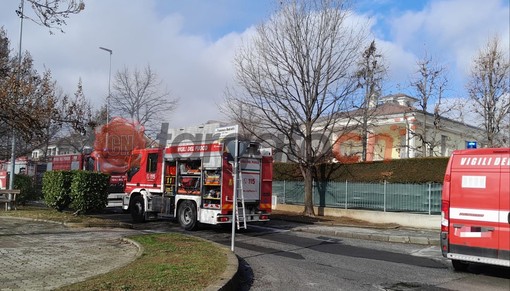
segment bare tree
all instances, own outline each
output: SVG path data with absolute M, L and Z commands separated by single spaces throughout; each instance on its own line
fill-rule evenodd
M 359 108 L 353 117 L 360 126 L 361 131 L 362 155 L 362 161 L 367 161 L 367 150 L 368 140 L 372 123 L 376 116 L 375 116 L 378 100 L 381 95 L 382 87 L 382 83 L 387 71 L 382 54 L 377 53 L 377 50 L 375 40 L 373 40 L 367 48 L 363 52 L 362 57 L 358 64 L 358 69 L 357 73 L 358 81 L 358 87 L 364 89 L 362 101 L 357 107 Z
M 1 80 L 7 77 L 9 70 L 10 65 L 9 50 L 9 46 L 10 42 L 3 27 L 0 27 L 0 80 Z
M 175 110 L 178 104 L 178 98 L 172 98 L 169 92 L 166 88 L 162 88 L 162 82 L 151 68 L 149 64 L 143 71 L 136 69 L 132 72 L 127 68 L 117 72 L 115 78 L 113 85 L 113 92 L 109 104 L 113 113 L 118 114 L 123 117 L 129 118 L 140 123 L 150 132 L 158 130 L 158 126 L 169 116 L 171 112 Z
M 35 17 L 31 17 L 24 13 L 22 8 L 24 0 L 21 0 L 20 9 L 16 11 L 19 17 L 31 20 L 37 24 L 49 28 L 50 34 L 53 33 L 52 29 L 57 29 L 61 32 L 64 32 L 62 26 L 66 25 L 66 20 L 70 14 L 77 14 L 84 10 L 85 6 L 84 2 L 81 0 L 27 0 L 31 5 L 32 9 L 35 13 Z
M 5 159 L 9 154 L 8 137 L 12 139 L 12 131 L 16 130 L 16 152 L 19 154 L 25 154 L 30 151 L 31 145 L 35 144 L 45 135 L 45 121 L 47 116 L 51 116 L 55 102 L 52 95 L 53 85 L 49 71 L 46 71 L 43 75 L 39 75 L 33 68 L 33 62 L 31 56 L 27 53 L 24 57 L 21 63 L 21 68 L 17 63 L 17 59 L 10 59 L 6 74 L 0 80 L 0 122 L 2 125 L 2 135 L 6 139 L 2 139 L 3 149 L 2 155 Z
M 53 119 L 59 129 L 59 134 L 62 138 L 62 142 L 79 152 L 81 152 L 85 146 L 92 146 L 93 142 L 94 128 L 90 126 L 92 122 L 92 111 L 90 103 L 84 95 L 81 78 L 78 83 L 77 88 L 72 98 L 64 94 L 60 94 L 57 99 L 59 100 Z
M 17 133 L 16 146 L 17 153 L 23 155 L 30 153 L 35 148 L 43 147 L 65 127 L 78 132 L 83 132 L 87 119 L 88 102 L 83 97 L 80 80 L 74 100 L 70 98 L 58 89 L 56 83 L 53 79 L 49 69 L 40 74 L 33 68 L 33 61 L 29 53 L 25 53 L 20 66 L 17 58 L 10 58 L 9 53 L 9 41 L 4 31 L 0 28 L 0 136 L 11 137 L 13 128 Z M 2 157 L 7 158 L 9 144 L 6 139 L 1 141 Z
M 510 90 L 509 86 L 510 72 L 510 63 L 508 57 L 508 51 L 505 51 L 501 48 L 499 39 L 495 37 L 486 44 L 486 47 L 481 50 L 478 55 L 473 61 L 470 78 L 467 85 L 467 90 L 470 98 L 474 103 L 474 113 L 481 118 L 481 122 L 480 126 L 484 129 L 484 140 L 488 147 L 492 147 L 509 146 L 510 118 Z
M 422 118 L 416 131 L 410 131 L 410 134 L 418 137 L 421 142 L 421 148 L 422 156 L 433 156 L 435 148 L 439 145 L 441 141 L 438 137 L 439 130 L 443 127 L 442 122 L 444 114 L 453 108 L 442 106 L 445 92 L 448 84 L 447 71 L 446 67 L 436 64 L 431 57 L 426 54 L 423 59 L 417 60 L 417 69 L 414 80 L 411 81 L 411 87 L 415 90 L 418 100 L 418 107 L 421 112 Z M 432 114 L 429 110 L 433 110 Z
M 365 37 L 364 31 L 354 24 L 347 22 L 351 12 L 347 1 L 323 0 L 308 1 L 290 0 L 280 1 L 281 5 L 276 14 L 257 27 L 255 36 L 240 48 L 235 58 L 236 78 L 240 87 L 239 92 L 232 90 L 226 97 L 226 103 L 231 105 L 232 113 L 243 127 L 248 128 L 262 140 L 271 139 L 277 144 L 285 145 L 281 149 L 289 160 L 299 164 L 305 187 L 305 201 L 304 214 L 314 215 L 312 195 L 313 175 L 316 165 L 324 161 L 331 149 L 331 137 L 348 126 L 337 122 L 341 116 L 337 113 L 351 109 L 353 93 L 357 88 L 357 81 L 355 77 L 356 62 Z M 246 118 L 242 115 L 248 110 L 236 111 L 239 106 L 248 109 L 250 113 L 249 126 L 246 126 Z M 252 120 L 258 121 L 253 125 Z
M 18 59 L 12 59 L 9 72 L 4 78 L 0 80 L 0 119 L 5 122 L 8 127 L 16 129 L 26 140 L 38 135 L 41 135 L 44 127 L 42 120 L 51 113 L 55 105 L 55 101 L 53 97 L 54 84 L 51 78 L 50 72 L 46 71 L 43 75 L 39 75 L 33 68 L 33 61 L 30 55 L 26 53 L 21 63 L 21 68 L 16 64 Z
M 230 122 L 237 123 L 239 118 L 237 117 L 242 116 L 242 125 L 239 129 L 239 135 L 243 138 L 253 140 L 257 140 L 260 135 L 261 137 L 264 133 L 259 131 L 260 118 L 261 118 L 260 114 L 257 114 L 257 108 L 247 105 L 249 104 L 239 103 L 235 99 L 225 98 L 225 103 L 219 106 L 220 112 L 227 116 Z M 227 89 L 224 96 L 234 96 L 238 92 L 234 92 L 229 89 Z

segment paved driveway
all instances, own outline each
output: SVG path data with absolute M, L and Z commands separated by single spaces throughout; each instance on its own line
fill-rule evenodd
M 126 235 L 135 234 L 135 231 L 127 229 L 95 228 L 70 228 L 60 224 L 0 217 L 0 290 L 51 290 L 66 285 L 84 280 L 89 277 L 107 272 L 127 264 L 135 259 L 138 251 L 136 246 L 121 239 Z

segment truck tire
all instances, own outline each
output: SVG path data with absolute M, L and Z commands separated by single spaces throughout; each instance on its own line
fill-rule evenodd
M 179 205 L 178 214 L 178 220 L 182 228 L 186 230 L 194 230 L 196 229 L 198 225 L 197 216 L 197 210 L 194 203 L 190 201 L 184 201 Z
M 452 265 L 455 271 L 460 272 L 466 272 L 468 268 L 469 264 L 469 263 L 463 261 L 457 260 L 452 260 Z
M 130 207 L 130 211 L 132 218 L 134 222 L 143 222 L 145 221 L 145 217 L 144 200 L 142 196 L 135 196 L 131 202 Z

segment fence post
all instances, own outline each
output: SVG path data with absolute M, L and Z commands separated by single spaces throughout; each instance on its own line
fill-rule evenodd
M 284 199 L 283 203 L 286 204 L 286 180 L 284 180 L 283 183 L 283 195 L 284 193 L 283 197 L 283 201 Z
M 346 179 L 345 184 L 345 205 L 344 207 L 345 209 L 349 208 L 347 207 L 348 199 L 348 191 L 347 193 L 348 187 L 348 183 Z
M 431 215 L 431 183 L 429 183 L 428 186 L 429 186 L 428 191 L 428 214 Z
M 387 182 L 388 181 L 384 180 L 384 192 L 383 197 L 384 195 L 383 201 L 384 199 L 383 206 L 383 212 L 386 212 L 386 193 L 387 195 L 386 190 Z
M 314 200 L 316 185 L 315 186 L 315 181 L 313 178 L 312 183 L 312 197 L 313 205 L 315 205 L 315 198 Z

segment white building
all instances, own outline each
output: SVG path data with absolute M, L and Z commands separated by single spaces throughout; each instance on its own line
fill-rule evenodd
M 371 112 L 368 125 L 367 148 L 367 161 L 386 160 L 427 156 L 449 156 L 453 150 L 467 148 L 468 142 L 476 142 L 480 148 L 477 137 L 481 136 L 481 129 L 450 119 L 442 117 L 438 119 L 431 113 L 421 111 L 413 106 L 417 99 L 404 94 L 396 94 L 383 97 Z M 350 132 L 333 135 L 333 152 L 336 159 L 353 161 L 361 159 L 362 145 L 361 129 L 356 124 Z M 353 111 L 355 119 L 357 113 Z M 349 123 L 353 123 L 352 118 Z

